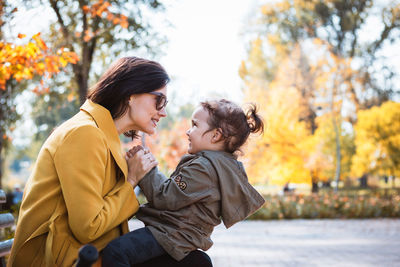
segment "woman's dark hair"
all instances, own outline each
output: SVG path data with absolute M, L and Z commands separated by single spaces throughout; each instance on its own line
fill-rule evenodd
M 98 82 L 91 88 L 87 98 L 109 110 L 113 119 L 117 119 L 126 113 L 130 96 L 134 94 L 148 93 L 159 89 L 163 87 L 168 83 L 170 79 L 164 68 L 157 62 L 136 57 L 125 57 L 119 59 L 113 63 L 107 71 L 103 74 Z M 124 134 L 129 137 L 136 138 L 136 131 L 132 130 Z
M 220 129 L 224 140 L 225 151 L 233 153 L 239 150 L 241 146 L 245 143 L 251 133 L 263 132 L 264 126 L 262 119 L 257 113 L 257 108 L 255 104 L 251 104 L 246 114 L 241 107 L 230 101 L 223 99 L 219 100 L 201 102 L 201 105 L 205 110 L 209 112 L 209 116 L 208 123 L 210 127 L 209 131 L 215 129 Z

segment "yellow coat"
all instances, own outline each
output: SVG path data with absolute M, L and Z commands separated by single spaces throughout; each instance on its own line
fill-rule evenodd
M 139 205 L 131 185 L 126 181 L 127 171 L 127 165 L 122 153 L 119 137 L 111 116 L 108 110 L 99 105 L 87 100 L 81 108 L 80 112 L 57 128 L 49 137 L 44 144 L 38 156 L 33 172 L 26 185 L 13 245 L 7 266 L 25 267 L 30 266 L 72 266 L 77 257 L 79 248 L 84 244 L 91 243 L 99 250 L 103 249 L 109 241 L 128 231 L 127 219 L 131 217 L 138 209 Z

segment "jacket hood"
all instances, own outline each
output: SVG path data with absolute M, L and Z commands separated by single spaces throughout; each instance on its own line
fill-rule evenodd
M 230 227 L 234 224 L 244 219 L 259 209 L 263 205 L 265 201 L 261 195 L 256 191 L 254 187 L 250 185 L 244 168 L 241 162 L 237 161 L 235 156 L 229 153 L 218 151 L 202 151 L 198 153 L 210 161 L 217 173 L 221 197 L 221 213 L 223 222 L 226 228 Z

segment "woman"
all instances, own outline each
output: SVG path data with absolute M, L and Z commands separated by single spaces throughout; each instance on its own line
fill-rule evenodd
M 84 244 L 91 243 L 99 250 L 103 249 L 109 241 L 129 231 L 127 221 L 138 209 L 139 205 L 133 190 L 136 181 L 158 163 L 148 154 L 139 153 L 127 162 L 122 153 L 119 135 L 123 133 L 133 138 L 138 130 L 152 135 L 159 120 L 166 115 L 165 107 L 167 103 L 166 88 L 169 78 L 162 66 L 155 62 L 133 57 L 127 57 L 118 60 L 109 68 L 90 92 L 87 100 L 76 115 L 61 125 L 51 134 L 42 147 L 31 175 L 26 185 L 13 246 L 7 266 L 72 266 L 77 257 L 79 248 Z M 201 254 L 200 258 L 208 258 L 206 254 Z M 198 256 L 198 251 L 193 254 Z

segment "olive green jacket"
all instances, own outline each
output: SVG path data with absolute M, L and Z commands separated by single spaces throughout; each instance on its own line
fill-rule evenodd
M 227 228 L 244 219 L 262 206 L 265 200 L 249 183 L 242 163 L 236 160 L 233 154 L 216 151 L 203 151 L 193 155 L 185 155 L 181 160 L 176 169 L 169 179 L 162 174 L 155 168 L 142 179 L 139 184 L 149 202 L 141 207 L 136 217 L 145 223 L 161 246 L 173 257 L 177 260 L 183 259 L 189 252 L 199 248 L 203 250 L 209 249 L 213 243 L 210 238 L 213 228 L 221 223 L 221 219 Z
M 7 266 L 23 267 L 62 266 L 72 266 L 78 255 L 79 248 L 84 244 L 90 243 L 100 250 L 104 248 L 108 242 L 129 231 L 127 221 L 138 209 L 139 205 L 131 185 L 126 181 L 127 171 L 127 165 L 122 150 L 116 127 L 108 110 L 103 107 L 88 100 L 81 108 L 80 112 L 72 118 L 61 125 L 51 134 L 42 147 L 31 175 L 26 185 L 13 245 Z

